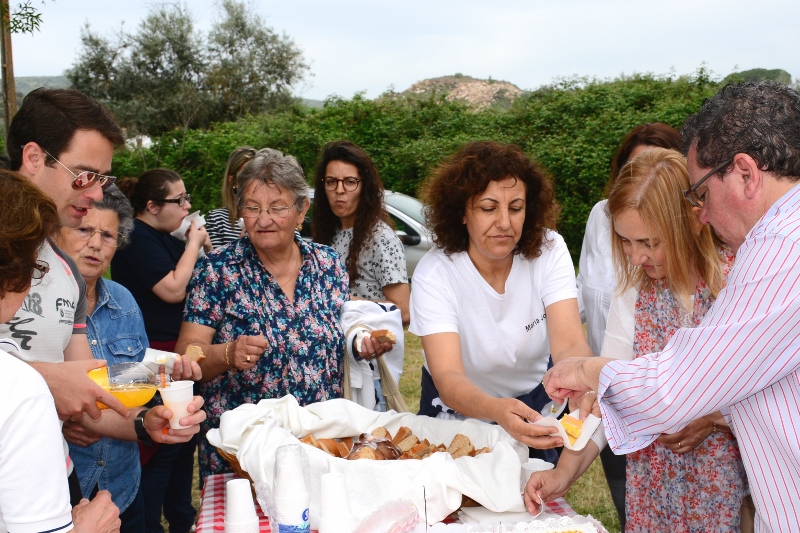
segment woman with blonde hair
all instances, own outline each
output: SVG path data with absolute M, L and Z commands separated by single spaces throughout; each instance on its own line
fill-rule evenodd
M 226 165 L 221 188 L 223 206 L 208 213 L 206 228 L 213 248 L 219 248 L 241 237 L 243 233 L 243 227 L 238 227 L 238 221 L 241 217 L 237 197 L 237 185 L 236 177 L 238 173 L 256 155 L 256 150 L 249 146 L 242 146 L 236 148 L 231 154 Z
M 682 191 L 690 185 L 684 157 L 672 150 L 653 149 L 627 163 L 622 169 L 609 194 L 608 209 L 611 218 L 613 259 L 619 282 L 617 294 L 612 302 L 601 356 L 622 359 L 631 359 L 660 350 L 678 329 L 698 326 L 720 292 L 733 259 L 731 250 L 716 246 L 710 227 L 702 225 L 691 205 L 683 199 Z M 717 412 L 692 422 L 675 434 L 663 434 L 650 446 L 627 456 L 626 532 L 739 531 L 740 519 L 739 512 L 745 489 L 745 475 L 737 443 L 721 414 Z M 537 493 L 547 500 L 563 495 L 573 481 L 591 464 L 601 447 L 591 441 L 582 452 L 564 451 L 556 470 L 534 474 L 526 487 L 526 505 L 534 510 Z

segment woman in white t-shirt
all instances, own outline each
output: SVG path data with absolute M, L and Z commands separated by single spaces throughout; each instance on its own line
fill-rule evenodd
M 448 418 L 475 418 L 497 423 L 516 439 L 530 447 L 545 450 L 563 445 L 554 428 L 528 424 L 542 417 L 537 411 L 550 401 L 540 384 L 549 362 L 568 357 L 591 356 L 580 321 L 573 264 L 563 239 L 553 230 L 558 211 L 551 182 L 518 147 L 490 142 L 474 142 L 465 146 L 434 171 L 424 186 L 428 223 L 437 246 L 426 254 L 415 269 L 410 331 L 421 337 L 425 358 L 419 414 Z M 554 461 L 555 452 L 543 455 Z
M 409 288 L 403 243 L 395 232 L 384 204 L 384 188 L 379 174 L 369 155 L 353 142 L 341 140 L 328 143 L 323 147 L 322 156 L 316 168 L 312 234 L 314 241 L 335 248 L 349 275 L 351 296 L 368 300 L 392 302 L 401 312 L 403 324 L 407 324 L 409 319 Z

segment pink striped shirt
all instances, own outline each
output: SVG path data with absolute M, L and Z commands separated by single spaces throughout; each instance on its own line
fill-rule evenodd
M 800 532 L 800 186 L 796 186 L 775 203 L 751 230 L 740 248 L 724 289 L 698 328 L 679 330 L 662 351 L 631 361 L 615 361 L 605 366 L 600 378 L 601 407 L 608 441 L 617 454 L 629 453 L 645 447 L 663 433 L 674 433 L 693 420 L 719 410 L 726 413 L 739 443 L 757 510 L 756 531 Z

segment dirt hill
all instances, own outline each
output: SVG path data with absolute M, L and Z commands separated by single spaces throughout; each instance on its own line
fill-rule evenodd
M 463 100 L 476 109 L 483 109 L 489 107 L 495 107 L 508 108 L 515 99 L 523 93 L 521 89 L 508 82 L 489 79 L 483 80 L 460 74 L 446 76 L 424 80 L 414 84 L 402 94 L 424 97 L 434 94 L 445 94 L 446 100 Z

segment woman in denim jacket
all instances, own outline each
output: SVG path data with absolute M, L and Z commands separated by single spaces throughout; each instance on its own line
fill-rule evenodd
M 115 185 L 104 191 L 103 201 L 94 205 L 84 218 L 79 228 L 62 228 L 57 244 L 75 260 L 86 282 L 88 303 L 87 334 L 94 358 L 107 360 L 109 365 L 130 362 L 140 362 L 143 358 L 148 342 L 141 313 L 131 293 L 121 285 L 103 277 L 118 246 L 123 246 L 133 227 L 133 210 L 128 200 Z M 139 490 L 141 472 L 138 443 L 93 435 L 77 424 L 66 421 L 63 431 L 69 442 L 70 452 L 80 479 L 82 493 L 86 498 L 99 490 L 108 490 L 119 509 L 122 522 L 121 533 L 144 532 L 144 502 Z

